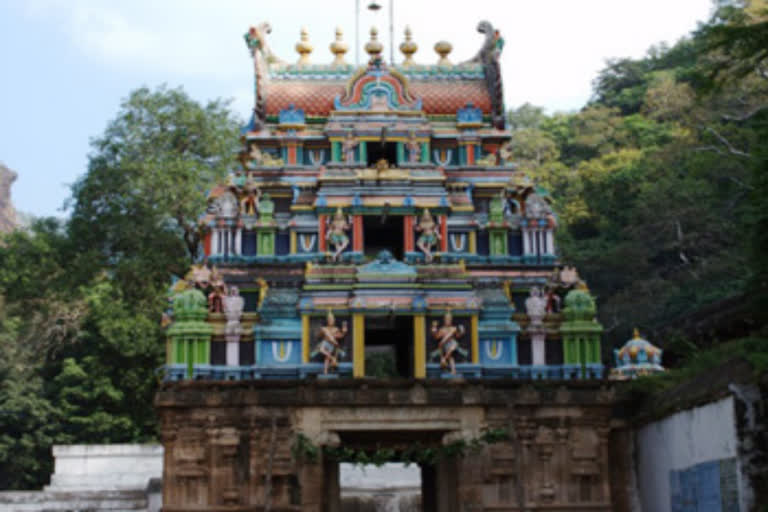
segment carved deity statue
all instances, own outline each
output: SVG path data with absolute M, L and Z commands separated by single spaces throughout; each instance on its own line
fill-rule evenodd
M 257 144 L 250 144 L 250 151 L 248 155 L 251 161 L 257 164 L 261 163 L 263 159 L 263 155 L 259 148 Z
M 275 158 L 267 151 L 261 151 L 256 144 L 251 144 L 248 156 L 252 165 L 272 167 L 285 165 L 282 158 Z
M 415 133 L 411 132 L 410 136 L 406 144 L 408 151 L 408 159 L 409 163 L 418 163 L 421 158 L 421 151 L 422 145 L 417 139 Z
M 337 208 L 334 218 L 330 222 L 328 232 L 325 239 L 334 247 L 334 252 L 332 256 L 332 261 L 338 261 L 342 252 L 349 246 L 349 237 L 345 234 L 351 227 L 351 223 L 344 215 L 341 208 Z
M 512 163 L 514 154 L 513 147 L 511 142 L 507 142 L 500 146 L 498 151 L 499 165 L 507 165 Z
M 553 212 L 548 204 L 540 195 L 533 193 L 527 197 L 525 202 L 526 212 L 526 216 L 530 218 L 536 218 L 545 217 Z
M 338 367 L 338 359 L 343 353 L 340 343 L 344 338 L 348 331 L 347 322 L 342 322 L 341 329 L 335 325 L 335 318 L 332 312 L 329 310 L 327 317 L 326 325 L 320 328 L 318 332 L 318 338 L 320 342 L 315 352 L 324 355 L 324 373 L 327 374 L 329 370 Z
M 227 342 L 237 342 L 240 340 L 241 328 L 240 320 L 244 309 L 244 298 L 240 295 L 237 287 L 233 286 L 229 288 L 229 293 L 222 298 L 223 310 L 227 320 L 225 328 L 225 337 Z
M 223 298 L 225 291 L 224 292 L 225 287 L 223 283 L 214 283 L 213 286 L 213 290 L 209 293 L 208 298 L 208 304 L 209 312 L 214 313 L 223 313 Z
M 233 218 L 237 216 L 238 210 L 238 203 L 236 197 L 230 192 L 225 192 L 216 200 L 215 211 L 217 215 L 226 218 Z
M 465 330 L 462 325 L 454 326 L 452 323 L 452 315 L 449 311 L 445 313 L 442 326 L 438 328 L 438 321 L 433 321 L 431 328 L 431 333 L 434 339 L 438 341 L 438 346 L 435 352 L 440 358 L 440 365 L 444 370 L 447 366 L 452 374 L 456 374 L 455 359 L 454 355 L 456 352 L 465 353 L 459 345 L 459 339 L 465 334 Z
M 342 151 L 344 162 L 350 164 L 356 162 L 355 153 L 355 149 L 359 144 L 352 133 L 353 132 L 349 132 L 346 136 L 342 143 Z
M 256 188 L 248 188 L 246 195 L 241 200 L 240 204 L 241 208 L 241 212 L 243 215 L 256 216 L 258 213 L 259 206 L 259 202 L 261 197 L 261 193 L 260 189 Z
M 560 296 L 556 293 L 554 289 L 548 289 L 546 293 L 546 313 L 556 313 L 560 311 L 561 301 Z
M 576 268 L 572 266 L 564 266 L 559 273 L 559 278 L 560 282 L 569 287 L 574 286 L 581 281 Z
M 439 229 L 428 209 L 425 209 L 415 229 L 421 233 L 416 244 L 425 254 L 425 262 L 428 263 L 432 262 L 433 258 L 432 249 L 437 244 L 440 239 Z
M 525 302 L 526 312 L 530 320 L 530 326 L 540 326 L 547 311 L 547 299 L 544 297 L 541 289 L 537 287 L 533 287 L 530 291 L 530 295 Z

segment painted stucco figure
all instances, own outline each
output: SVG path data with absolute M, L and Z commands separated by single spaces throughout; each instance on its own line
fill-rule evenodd
M 241 200 L 241 214 L 243 215 L 256 216 L 258 212 L 259 206 L 259 202 L 261 197 L 261 193 L 260 189 L 253 187 L 254 188 L 249 188 L 245 196 Z
M 425 263 L 431 263 L 433 259 L 433 255 L 432 250 L 440 240 L 439 230 L 437 225 L 428 209 L 425 209 L 416 227 L 416 231 L 421 233 L 417 241 L 416 246 L 425 254 Z
M 453 317 L 450 311 L 445 313 L 443 320 L 443 325 L 438 327 L 438 321 L 433 321 L 431 328 L 431 333 L 434 339 L 438 341 L 438 346 L 433 356 L 439 356 L 440 360 L 440 366 L 444 369 L 449 368 L 452 374 L 456 374 L 455 357 L 456 352 L 466 356 L 466 352 L 459 346 L 459 339 L 465 335 L 465 328 L 461 325 L 453 325 Z
M 214 287 L 214 289 L 209 293 L 208 298 L 208 304 L 209 312 L 214 313 L 221 313 L 223 310 L 222 295 L 222 291 L 220 287 Z
M 351 223 L 343 213 L 342 209 L 338 208 L 333 218 L 330 223 L 326 239 L 334 248 L 334 252 L 332 255 L 332 261 L 338 261 L 342 253 L 349 246 L 349 238 L 346 233 L 351 227 Z
M 314 352 L 324 355 L 324 374 L 328 374 L 329 370 L 335 369 L 338 365 L 338 359 L 343 355 L 343 351 L 341 347 L 341 342 L 345 337 L 348 331 L 348 327 L 347 322 L 342 322 L 341 329 L 335 325 L 335 318 L 332 312 L 329 310 L 326 321 L 326 325 L 321 327 L 318 332 L 319 344 Z
M 222 298 L 223 308 L 227 321 L 225 328 L 225 338 L 227 342 L 237 342 L 240 340 L 241 328 L 240 320 L 244 309 L 244 299 L 240 295 L 237 287 L 231 286 L 226 296 Z
M 418 163 L 421 158 L 422 145 L 417 139 L 415 133 L 411 132 L 410 136 L 406 144 L 408 151 L 408 159 L 409 163 Z
M 526 312 L 529 318 L 531 325 L 540 325 L 547 312 L 547 304 L 548 300 L 544 297 L 541 289 L 537 287 L 532 287 L 525 302 Z
M 355 163 L 356 159 L 355 154 L 355 150 L 359 143 L 350 131 L 342 143 L 342 151 L 344 162 L 350 164 Z

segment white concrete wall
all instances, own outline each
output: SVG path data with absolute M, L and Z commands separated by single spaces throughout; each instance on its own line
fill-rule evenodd
M 59 445 L 53 447 L 54 463 L 54 472 L 51 476 L 51 484 L 44 489 L 48 491 L 78 491 L 89 490 L 100 491 L 133 489 L 144 490 L 147 486 L 150 478 L 162 478 L 163 448 L 159 445 L 113 444 L 115 445 Z
M 736 457 L 738 444 L 733 396 L 721 400 L 688 410 L 677 413 L 645 426 L 636 433 L 636 460 L 638 491 L 643 512 L 671 512 L 670 471 L 685 469 L 700 463 Z M 747 512 L 742 502 L 741 510 Z

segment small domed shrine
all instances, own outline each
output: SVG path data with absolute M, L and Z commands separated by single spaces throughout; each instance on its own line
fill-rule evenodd
M 661 373 L 666 370 L 661 366 L 662 358 L 662 350 L 641 337 L 638 330 L 634 330 L 633 338 L 628 341 L 619 349 L 614 349 L 615 367 L 611 371 L 610 378 L 618 380 L 622 380 Z

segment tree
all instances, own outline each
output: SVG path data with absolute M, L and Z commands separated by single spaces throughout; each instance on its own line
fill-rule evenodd
M 218 100 L 200 106 L 182 90 L 161 87 L 153 92 L 145 87 L 132 92 L 102 136 L 93 140 L 88 171 L 73 187 L 70 238 L 88 251 L 79 258 L 83 266 L 89 268 L 108 268 L 116 273 L 129 295 L 140 296 L 143 283 L 151 282 L 155 285 L 167 281 L 170 271 L 180 274 L 198 254 L 201 233 L 198 219 L 205 209 L 207 191 L 223 179 L 231 168 L 238 150 L 238 123 L 222 101 Z
M 52 420 L 54 411 L 43 392 L 42 379 L 38 373 L 33 354 L 23 345 L 16 343 L 21 323 L 19 318 L 8 316 L 4 299 L 0 295 L 0 489 L 27 488 L 34 487 L 47 478 L 51 471 L 52 465 L 49 454 L 55 430 Z
M 184 273 L 197 254 L 200 235 L 197 220 L 205 210 L 207 190 L 226 175 L 239 148 L 236 122 L 221 100 L 198 105 L 181 90 L 161 88 L 154 91 L 144 88 L 132 92 L 102 136 L 93 140 L 88 171 L 72 188 L 72 216 L 66 224 L 46 218 L 4 237 L 0 249 L 0 331 L 0 488 L 40 488 L 51 471 L 50 446 L 55 443 L 143 442 L 154 438 L 156 422 L 151 404 L 157 384 L 155 373 L 165 354 L 159 315 L 167 306 L 167 288 L 171 273 Z
M 512 132 L 525 129 L 537 129 L 547 118 L 543 108 L 529 103 L 525 103 L 516 109 L 511 109 L 508 113 L 508 126 Z

